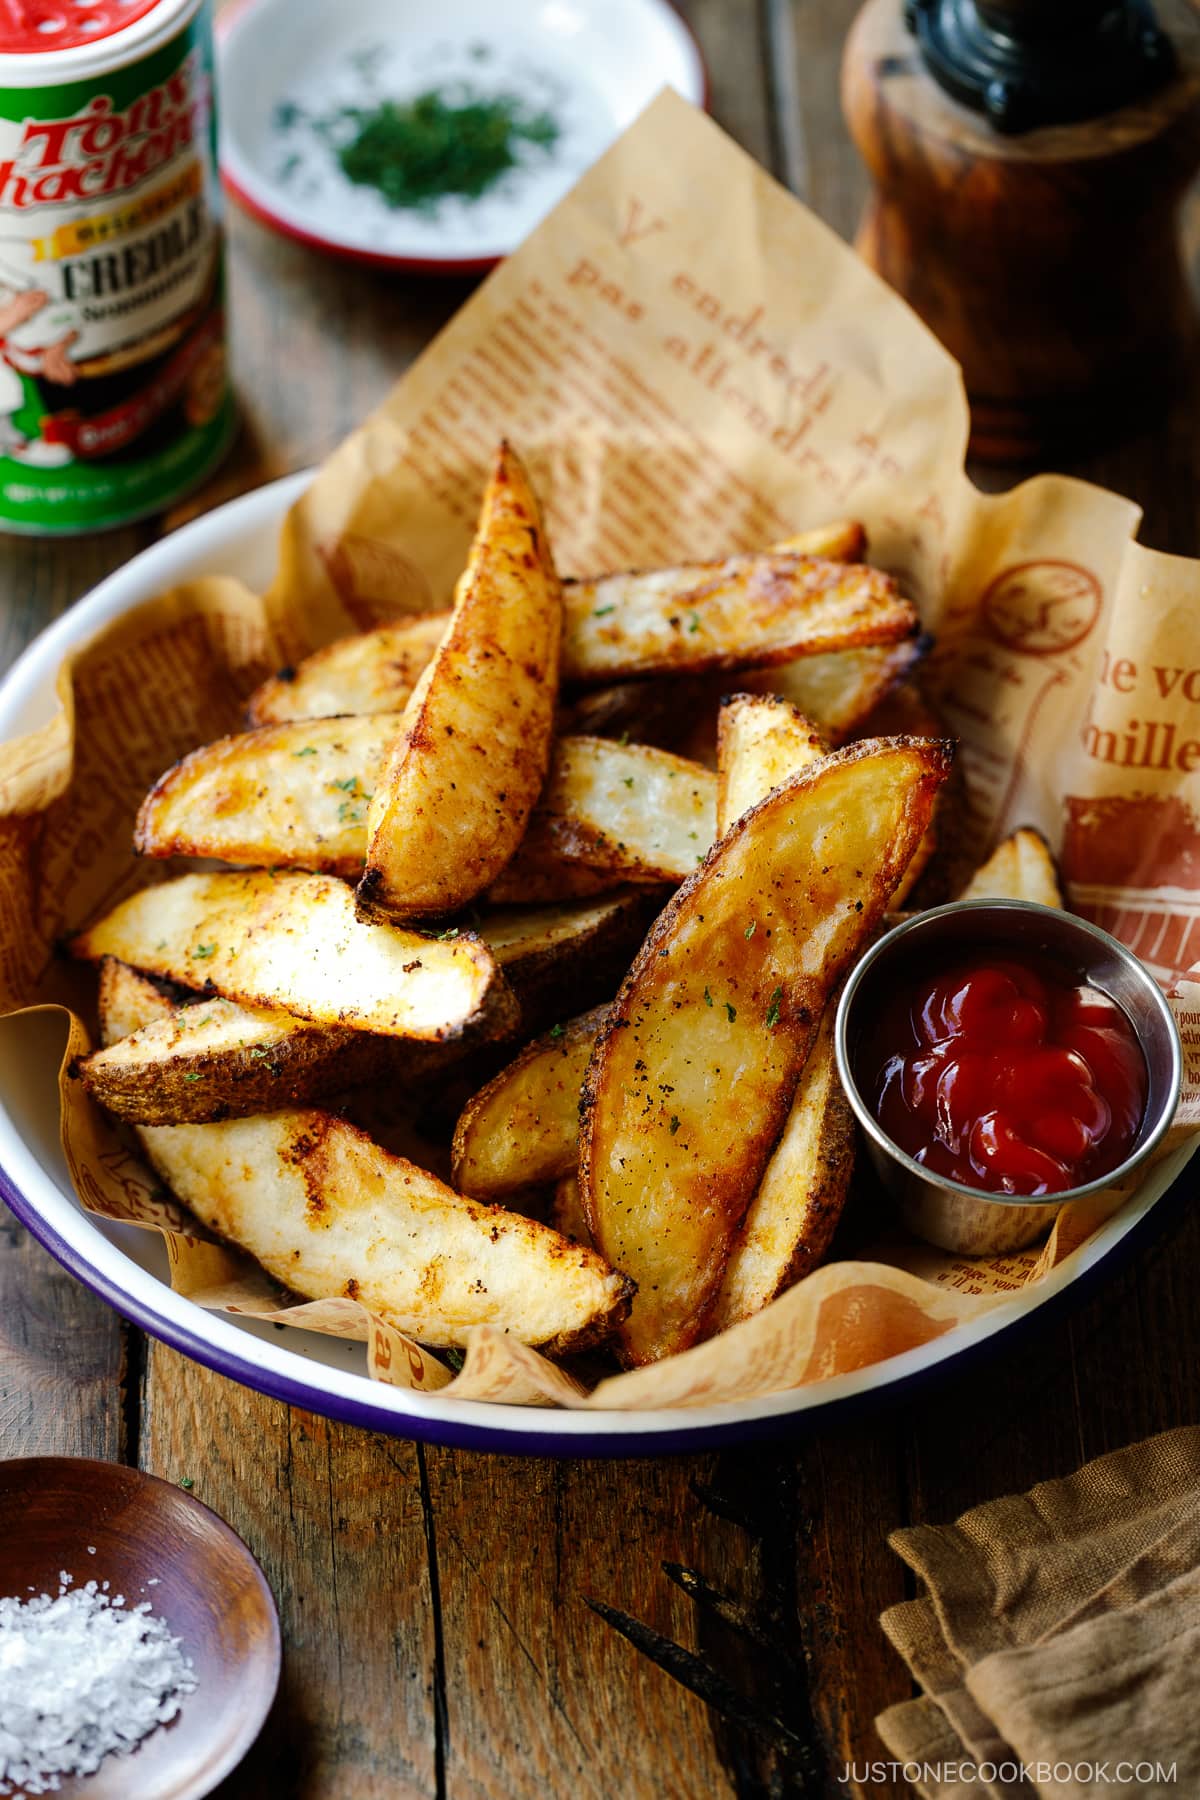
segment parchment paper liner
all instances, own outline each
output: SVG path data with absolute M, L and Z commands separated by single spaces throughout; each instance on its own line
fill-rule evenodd
M 67 662 L 58 681 L 62 710 L 41 729 L 0 749 L 0 1007 L 68 1006 L 61 1088 L 63 1150 L 86 1209 L 162 1232 L 174 1288 L 202 1305 L 366 1341 L 369 1374 L 386 1382 L 511 1403 L 642 1409 L 749 1398 L 857 1369 L 939 1336 L 1043 1276 L 1125 1202 L 1124 1192 L 1065 1208 L 1044 1247 L 1010 1257 L 970 1262 L 907 1241 L 879 1245 L 876 1261 L 827 1264 L 754 1319 L 667 1363 L 605 1379 L 590 1397 L 564 1372 L 490 1328 L 476 1328 L 461 1375 L 348 1299 L 293 1305 L 243 1256 L 216 1244 L 155 1184 L 65 1070 L 87 1046 L 90 978 L 52 955 L 57 937 L 173 867 L 138 863 L 127 850 L 137 804 L 149 783 L 183 752 L 239 726 L 244 698 L 266 674 L 336 636 L 397 613 L 446 604 L 464 560 L 487 462 L 500 435 L 510 436 L 534 470 L 561 569 L 577 573 L 724 555 L 848 513 L 868 524 L 872 560 L 898 574 L 938 639 L 926 683 L 961 743 L 970 801 L 955 830 L 964 866 L 1020 822 L 1039 825 L 1059 854 L 1072 904 L 1131 944 L 1175 994 L 1189 1066 L 1174 1139 L 1200 1125 L 1200 989 L 1180 980 L 1200 957 L 1200 565 L 1137 546 L 1134 503 L 1074 480 L 1042 476 L 1003 496 L 981 496 L 962 472 L 968 418 L 957 367 L 917 320 L 836 238 L 699 113 L 665 92 L 527 241 L 477 292 L 366 424 L 332 455 L 284 525 L 277 578 L 261 598 L 227 572 L 189 583 L 117 620 Z

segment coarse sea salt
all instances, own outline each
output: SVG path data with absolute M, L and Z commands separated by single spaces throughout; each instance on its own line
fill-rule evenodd
M 132 1751 L 148 1733 L 177 1715 L 181 1698 L 197 1687 L 192 1665 L 162 1619 L 153 1615 L 149 1601 L 126 1609 L 124 1595 L 110 1595 L 93 1579 L 77 1589 L 70 1574 L 61 1572 L 58 1596 L 40 1594 L 29 1601 L 0 1597 L 0 1795 L 41 1795 L 59 1790 L 61 1777 L 92 1774 L 109 1753 Z

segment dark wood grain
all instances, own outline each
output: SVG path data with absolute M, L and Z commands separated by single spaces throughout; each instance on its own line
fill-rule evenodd
M 59 1267 L 0 1204 L 0 1458 L 58 1454 L 114 1460 L 123 1456 L 127 1440 L 125 1399 L 126 1349 L 123 1330 L 119 1317 Z

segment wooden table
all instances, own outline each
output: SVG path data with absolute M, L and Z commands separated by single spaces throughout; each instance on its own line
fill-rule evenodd
M 945 1520 L 985 1498 L 1067 1471 L 1086 1458 L 1155 1430 L 1200 1419 L 1200 1218 L 1187 1212 L 1085 1302 L 965 1373 L 848 1426 L 818 1429 L 777 1448 L 646 1462 L 530 1462 L 414 1446 L 332 1424 L 236 1387 L 128 1328 L 55 1265 L 7 1216 L 0 1222 L 0 1454 L 67 1453 L 126 1460 L 193 1489 L 231 1522 L 261 1559 L 278 1599 L 286 1638 L 286 1676 L 277 1709 L 252 1759 L 220 1790 L 227 1800 L 374 1800 L 378 1797 L 702 1797 L 838 1793 L 841 1765 L 882 1755 L 872 1718 L 910 1686 L 877 1626 L 879 1611 L 907 1594 L 905 1574 L 884 1539 L 904 1521 Z M 354 425 L 468 293 L 465 284 L 398 281 L 334 264 L 266 233 L 234 210 L 230 219 L 233 333 L 245 427 L 237 454 L 207 490 L 164 522 L 70 542 L 7 541 L 0 646 L 4 662 L 105 573 L 188 516 L 326 453 Z M 851 0 L 691 0 L 685 7 L 710 61 L 716 118 L 838 230 L 852 233 L 864 182 L 837 110 L 837 71 Z M 1136 496 L 1146 508 L 1145 540 L 1193 556 L 1200 548 L 1194 394 L 1180 393 L 1177 413 L 1158 430 L 1076 470 Z M 882 1796 L 898 1788 L 865 1782 L 851 1791 Z M 1200 242 L 1200 204 L 1190 220 L 1193 250 Z

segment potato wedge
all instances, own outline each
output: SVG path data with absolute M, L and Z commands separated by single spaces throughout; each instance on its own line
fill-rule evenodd
M 564 1176 L 556 1183 L 546 1222 L 570 1241 L 592 1247 L 591 1239 L 583 1209 L 581 1192 L 577 1174 L 571 1173 Z
M 452 1172 L 455 1187 L 477 1199 L 503 1198 L 532 1183 L 550 1182 L 575 1171 L 578 1158 L 579 1110 L 583 1081 L 594 1043 L 608 1010 L 602 1006 L 564 1024 L 532 1043 L 465 1105 L 454 1134 Z
M 356 893 L 360 916 L 409 921 L 453 912 L 488 888 L 519 844 L 549 769 L 557 698 L 559 650 L 563 626 L 561 590 L 532 489 L 517 455 L 504 443 L 499 451 L 449 628 L 408 701 L 401 730 L 386 759 L 367 809 L 367 866 Z
M 438 941 L 397 927 L 364 924 L 355 917 L 353 891 L 332 876 L 257 870 L 186 875 L 137 892 L 71 941 L 70 953 L 91 961 L 110 955 L 154 975 L 249 1005 L 286 1011 L 317 1024 L 337 1025 L 404 1038 L 442 1040 L 460 1036 L 468 1026 L 497 1037 L 517 1023 L 516 1003 L 487 946 L 471 932 Z
M 463 1346 L 473 1325 L 489 1324 L 521 1341 L 558 1354 L 592 1345 L 608 1336 L 629 1305 L 631 1284 L 595 1254 L 526 1217 L 467 1199 L 412 1162 L 389 1153 L 347 1121 L 319 1110 L 293 1110 L 215 1124 L 141 1127 L 138 1133 L 150 1162 L 169 1187 L 210 1229 L 249 1252 L 272 1277 L 306 1298 L 353 1297 L 395 1328 L 433 1347 Z
M 1064 902 L 1054 861 L 1045 838 L 1032 827 L 1021 827 L 1001 842 L 957 897 L 964 900 L 997 899 L 1013 899 L 1037 902 L 1048 907 L 1063 908 Z
M 917 616 L 889 576 L 868 566 L 792 550 L 729 558 L 726 562 L 564 581 L 562 587 L 567 624 L 562 643 L 561 679 L 589 686 L 639 678 L 785 666 L 779 688 L 825 729 L 845 731 L 862 719 L 886 687 L 920 657 Z M 439 614 L 339 640 L 268 683 L 251 698 L 249 720 L 258 725 L 306 717 L 403 710 L 423 670 L 413 665 L 438 647 L 433 634 L 448 625 L 450 614 Z M 793 678 L 797 664 L 837 655 L 838 660 Z M 865 647 L 877 647 L 872 656 L 857 655 Z M 772 690 L 766 676 L 754 684 Z M 855 662 L 839 661 L 854 650 Z
M 472 1325 L 485 1322 L 551 1352 L 579 1349 L 603 1340 L 629 1305 L 630 1284 L 593 1252 L 524 1217 L 466 1199 L 405 1158 L 387 1152 L 349 1122 L 316 1110 L 291 1110 L 218 1123 L 137 1127 L 139 1140 L 158 1175 L 206 1226 L 250 1253 L 276 1279 L 305 1298 L 354 1297 L 397 1329 L 435 1347 L 462 1346 Z M 136 971 L 106 964 L 101 987 L 101 1034 L 106 1045 L 166 1017 L 171 1004 Z
M 826 1004 L 819 1028 L 803 1070 L 781 1138 L 770 1157 L 757 1190 L 735 1236 L 717 1295 L 705 1325 L 704 1335 L 710 1336 L 757 1312 L 817 1266 L 827 1250 L 843 1210 L 854 1166 L 854 1119 L 837 1074 L 833 1044 L 834 1004 Z
M 759 1309 L 821 1261 L 844 1205 L 854 1160 L 853 1118 L 838 1079 L 833 1052 L 833 1000 L 826 1005 L 779 1140 L 736 1236 L 704 1334 L 709 1336 Z M 723 704 L 718 721 L 719 788 L 718 823 L 722 831 L 784 781 L 820 760 L 823 750 L 820 738 L 797 708 L 775 696 L 736 695 Z
M 554 892 L 553 875 L 561 870 L 567 884 L 579 868 L 605 874 L 611 882 L 678 883 L 694 870 L 714 840 L 716 815 L 716 781 L 710 772 L 669 753 L 641 745 L 621 745 L 601 737 L 571 737 L 558 739 L 548 780 L 521 845 L 490 891 L 493 901 L 519 901 L 534 892 Z
M 766 672 L 749 672 L 741 685 L 754 692 L 779 694 L 798 708 L 835 747 L 859 730 L 888 691 L 915 668 L 927 651 L 931 639 L 912 636 L 900 643 L 865 646 L 806 657 L 777 666 Z
M 653 1361 L 695 1342 L 722 1277 L 733 1239 L 785 1122 L 825 999 L 844 967 L 876 925 L 925 828 L 954 751 L 949 743 L 895 738 L 858 744 L 802 772 L 746 814 L 668 904 L 644 943 L 596 1044 L 585 1083 L 579 1170 L 586 1214 L 596 1247 L 640 1285 L 621 1335 L 624 1354 L 633 1364 Z
M 717 733 L 717 820 L 719 833 L 724 834 L 742 814 L 760 801 L 773 789 L 827 754 L 818 730 L 790 703 L 776 696 L 737 694 L 725 699 L 719 711 Z
M 295 667 L 282 670 L 259 687 L 247 703 L 247 724 L 252 727 L 339 715 L 367 715 L 402 712 L 449 625 L 451 614 L 449 610 L 413 617 L 339 640 L 311 654 Z
M 484 915 L 478 931 L 519 1000 L 523 1025 L 535 1030 L 610 998 L 615 993 L 658 905 L 660 890 L 628 888 L 590 900 L 565 901 L 547 907 L 501 908 Z
M 153 1024 L 169 1020 L 175 1008 L 175 1002 L 148 977 L 116 957 L 103 957 L 99 966 L 98 1007 L 101 1047 L 107 1048 Z
M 704 567 L 613 575 L 574 585 L 564 593 L 563 680 L 606 683 L 632 676 L 772 666 L 804 656 L 905 639 L 917 631 L 917 614 L 889 576 L 868 567 L 788 554 L 735 557 Z
M 788 553 L 847 563 L 861 563 L 866 559 L 867 535 L 863 522 L 851 519 L 842 519 L 820 527 L 804 529 L 772 544 L 769 553 Z
M 383 714 L 357 718 L 323 719 L 262 727 L 220 740 L 191 752 L 159 778 L 142 804 L 135 829 L 135 850 L 148 856 L 199 855 L 251 866 L 295 867 L 353 878 L 361 874 L 365 863 L 367 806 L 400 723 L 400 714 Z
M 576 691 L 559 711 L 559 734 L 593 736 L 677 751 L 697 717 L 714 710 L 728 682 L 719 675 L 666 676 L 621 682 Z
M 78 1062 L 76 1072 L 91 1095 L 115 1116 L 147 1124 L 206 1122 L 324 1099 L 377 1079 L 406 1085 L 451 1067 L 471 1046 L 470 1033 L 446 1043 L 423 1043 L 302 1021 L 287 1013 L 245 1006 L 217 997 L 165 1003 L 166 1013 Z M 110 981 L 111 959 L 105 959 L 100 981 Z
M 305 658 L 297 667 L 284 669 L 257 689 L 248 704 L 247 723 L 252 726 L 343 714 L 367 714 L 403 711 L 418 679 L 444 635 L 452 614 L 448 610 L 405 619 L 336 641 Z M 773 547 L 774 552 L 845 562 L 861 561 L 867 547 L 864 527 L 856 520 L 838 520 L 826 526 L 801 532 Z M 563 583 L 564 591 L 579 584 L 568 579 Z M 580 725 L 580 730 L 601 729 L 593 725 Z

